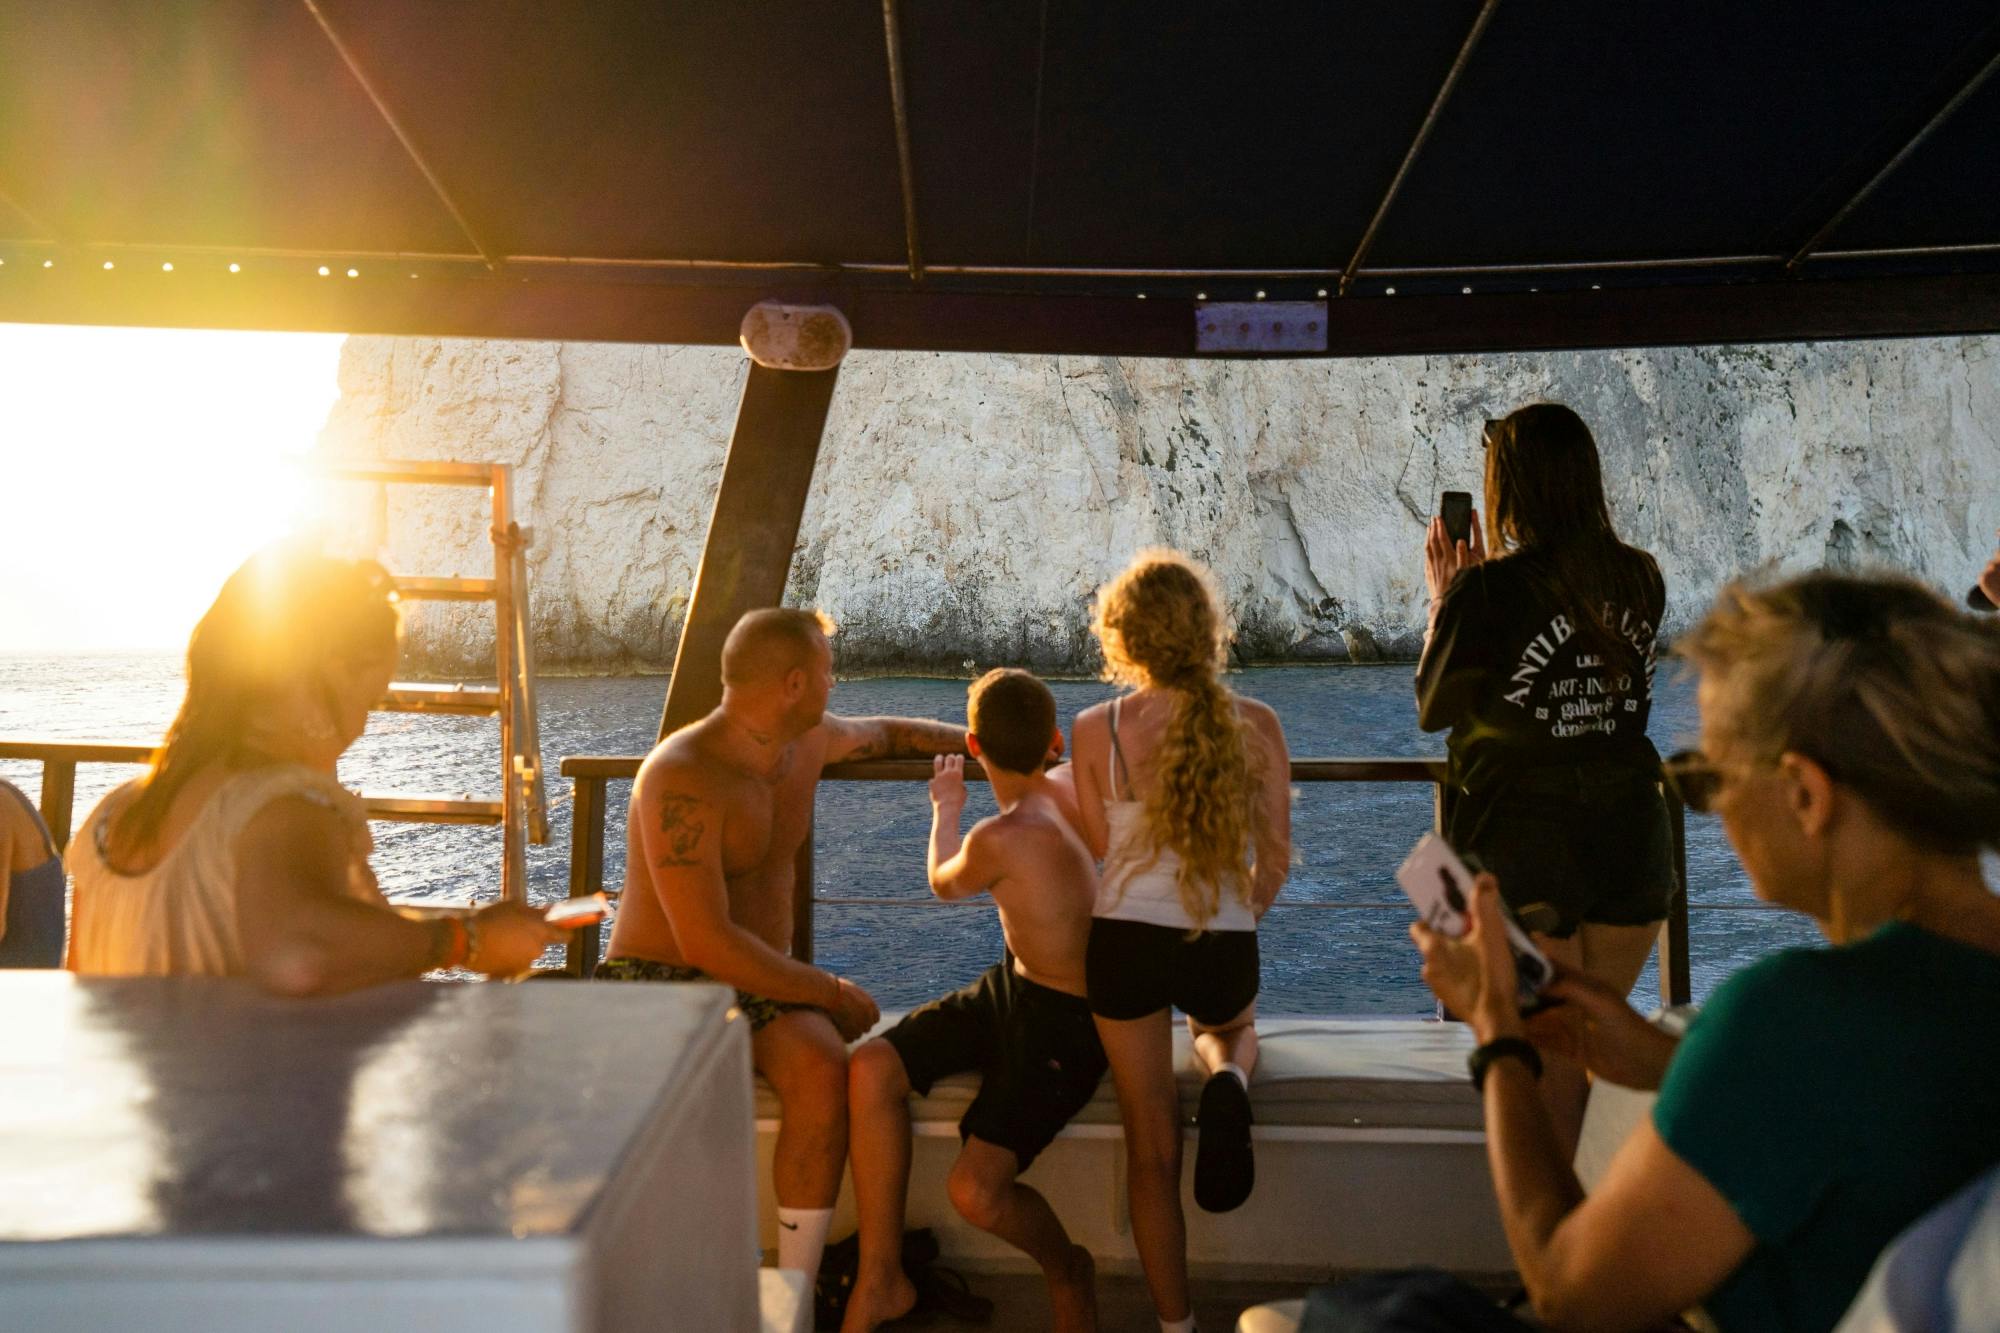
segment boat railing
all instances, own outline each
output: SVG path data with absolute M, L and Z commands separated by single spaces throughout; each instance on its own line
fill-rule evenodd
M 149 764 L 157 748 L 154 744 L 99 740 L 69 741 L 0 739 L 0 759 L 41 763 L 41 783 L 38 807 L 59 852 L 66 849 L 73 833 L 76 773 L 81 764 L 97 764 L 135 766 Z M 369 819 L 378 821 L 486 825 L 503 823 L 503 802 L 440 796 L 365 793 L 361 795 Z
M 570 895 L 581 896 L 602 890 L 608 785 L 633 780 L 643 759 L 638 756 L 576 756 L 562 759 L 559 772 L 573 783 L 570 878 Z M 1688 905 L 1684 807 L 1668 792 L 1677 880 L 1672 902 L 1659 934 L 1659 985 L 1662 1004 L 1684 1004 L 1692 1001 L 1688 924 Z M 1445 763 L 1441 760 L 1410 758 L 1341 758 L 1311 757 L 1291 761 L 1293 783 L 1425 783 L 1433 787 L 1433 811 L 1440 810 L 1444 795 Z M 814 953 L 814 910 L 824 907 L 884 907 L 922 910 L 938 905 L 932 899 L 822 896 L 815 894 L 813 871 L 814 837 L 808 832 L 796 865 L 793 911 L 795 955 L 810 962 Z M 877 760 L 828 766 L 823 778 L 834 781 L 927 781 L 932 771 L 928 760 Z M 1311 902 L 1281 897 L 1272 911 L 1374 911 L 1408 913 L 1408 900 Z M 601 951 L 598 926 L 574 933 L 568 954 L 568 970 L 575 975 L 589 975 Z M 967 780 L 984 781 L 984 774 L 975 760 L 966 762 Z
M 573 787 L 569 882 L 571 897 L 603 890 L 607 803 L 611 784 L 631 781 L 638 772 L 642 756 L 573 756 L 561 760 L 560 771 Z M 76 772 L 80 764 L 138 765 L 150 761 L 154 746 L 124 742 L 0 739 L 0 758 L 41 763 L 40 810 L 59 848 L 66 848 L 73 828 Z M 1682 1004 L 1691 1001 L 1684 808 L 1669 792 L 1677 886 L 1659 937 L 1659 993 L 1664 1004 Z M 1310 758 L 1292 761 L 1293 783 L 1424 783 L 1432 786 L 1434 811 L 1443 798 L 1444 763 L 1438 760 L 1403 758 Z M 924 909 L 938 905 L 932 899 L 819 896 L 813 891 L 813 838 L 809 833 L 799 853 L 794 893 L 795 953 L 809 962 L 814 953 L 814 915 L 816 908 L 865 907 Z M 400 822 L 446 822 L 492 824 L 501 822 L 501 802 L 361 794 L 370 819 Z M 877 760 L 829 766 L 824 776 L 831 781 L 927 781 L 931 768 L 926 760 Z M 1408 911 L 1404 900 L 1312 902 L 1281 898 L 1272 911 Z M 589 975 L 601 951 L 600 927 L 592 926 L 572 933 L 566 968 L 575 975 Z M 975 760 L 966 763 L 966 778 L 983 782 L 985 774 Z

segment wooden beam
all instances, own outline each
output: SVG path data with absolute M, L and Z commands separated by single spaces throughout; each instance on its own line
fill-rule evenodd
M 721 700 L 720 654 L 727 634 L 745 611 L 779 605 L 788 578 L 799 527 L 838 370 L 780 371 L 751 363 L 707 533 L 703 555 L 678 646 L 659 733 L 661 737 L 709 713 Z

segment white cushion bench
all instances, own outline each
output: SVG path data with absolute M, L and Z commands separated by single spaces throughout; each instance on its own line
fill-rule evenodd
M 1257 1189 L 1244 1209 L 1214 1217 L 1187 1203 L 1191 1262 L 1216 1276 L 1275 1277 L 1426 1262 L 1468 1272 L 1503 1272 L 1510 1266 L 1487 1183 L 1480 1107 L 1464 1073 L 1471 1035 L 1462 1025 L 1420 1020 L 1357 1018 L 1260 1019 L 1260 1057 L 1251 1082 L 1259 1166 Z M 1120 1116 L 1108 1075 L 1095 1096 L 1026 1177 L 1047 1194 L 1074 1235 L 1117 1272 L 1130 1261 Z M 941 1184 L 957 1146 L 957 1123 L 979 1087 L 976 1075 L 944 1079 L 911 1107 L 918 1142 L 908 1224 L 934 1226 L 953 1261 L 972 1267 L 1018 1268 L 1019 1256 L 955 1217 Z M 757 1093 L 767 1246 L 774 1243 L 767 1163 L 779 1112 L 774 1094 L 760 1082 Z M 1177 1025 L 1175 1037 L 1183 1113 L 1192 1124 L 1202 1081 L 1184 1025 Z M 854 1223 L 846 1195 L 832 1234 L 843 1235 Z

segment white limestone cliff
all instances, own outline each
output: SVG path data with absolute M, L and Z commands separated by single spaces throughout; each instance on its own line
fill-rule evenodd
M 1594 426 L 1620 534 L 1658 554 L 1670 588 L 1669 632 L 1698 615 L 1723 579 L 1748 567 L 1892 564 L 1959 591 L 1984 561 L 2000 521 L 2000 337 L 1908 341 L 1342 361 L 1230 362 L 853 353 L 841 372 L 787 597 L 837 617 L 841 667 L 961 670 L 1008 662 L 1083 673 L 1094 669 L 1086 627 L 1091 592 L 1141 545 L 1179 545 L 1214 565 L 1240 619 L 1239 652 L 1256 660 L 1414 654 L 1423 623 L 1420 534 L 1441 488 L 1479 489 L 1481 420 L 1537 398 L 1569 402 Z M 585 671 L 663 669 L 671 663 L 746 365 L 736 349 L 354 337 L 342 351 L 339 398 L 321 440 L 337 456 L 502 460 L 516 465 L 521 522 L 532 526 L 533 623 L 543 668 Z M 354 543 L 407 574 L 483 573 L 490 567 L 483 510 L 463 490 L 402 487 L 349 499 L 365 520 Z M 410 619 L 410 663 L 439 674 L 483 671 L 491 663 L 491 622 L 469 607 L 427 606 Z

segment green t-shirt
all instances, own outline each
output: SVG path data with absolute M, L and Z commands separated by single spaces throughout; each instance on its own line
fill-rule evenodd
M 1652 1115 L 1663 1141 L 1725 1196 L 1757 1241 L 1749 1256 L 1704 1305 L 1724 1330 L 1829 1330 L 1837 1324 L 1881 1250 L 1907 1225 L 2000 1158 L 2000 957 L 1901 923 L 1894 923 L 1847 947 L 1785 951 L 1753 965 L 1722 986 L 1691 1027 L 1669 1066 Z

